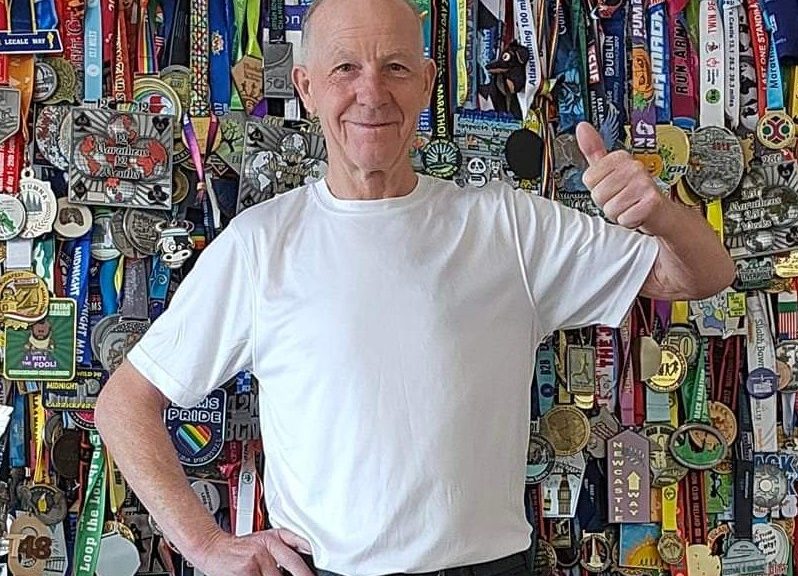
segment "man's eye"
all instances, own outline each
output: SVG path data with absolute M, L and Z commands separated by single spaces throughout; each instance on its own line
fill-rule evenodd
M 354 66 L 353 65 L 348 63 L 344 63 L 339 65 L 334 68 L 334 72 L 339 73 L 348 73 L 353 71 L 354 70 Z
M 391 63 L 390 67 L 393 72 L 403 72 L 407 71 L 407 68 L 401 64 L 397 63 Z

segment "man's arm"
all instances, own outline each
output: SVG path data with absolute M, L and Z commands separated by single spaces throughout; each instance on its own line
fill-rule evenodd
M 701 215 L 668 199 L 661 193 L 643 165 L 622 149 L 608 154 L 599 135 L 590 124 L 582 123 L 576 128 L 579 145 L 589 164 L 583 179 L 597 205 L 602 208 L 608 219 L 627 228 L 640 230 L 657 238 L 660 245 L 660 251 L 651 272 L 641 290 L 641 295 L 664 300 L 682 300 L 706 298 L 719 292 L 733 282 L 735 275 L 735 265 L 714 232 Z
M 127 482 L 167 536 L 187 559 L 209 576 L 236 574 L 244 576 L 280 576 L 277 562 L 296 576 L 312 576 L 310 570 L 292 548 L 310 554 L 309 544 L 286 529 L 271 530 L 237 538 L 221 530 L 189 485 L 163 421 L 163 412 L 169 400 L 129 363 L 125 362 L 114 373 L 102 390 L 95 409 L 95 423 L 106 445 Z

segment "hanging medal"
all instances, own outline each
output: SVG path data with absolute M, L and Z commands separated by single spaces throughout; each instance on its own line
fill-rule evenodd
M 451 138 L 450 94 L 449 37 L 449 0 L 432 0 L 433 38 L 433 57 L 437 66 L 437 74 L 433 94 L 433 136 L 422 152 L 422 159 L 426 173 L 439 178 L 450 179 L 456 174 L 462 161 L 461 151 Z
M 767 65 L 767 85 L 766 90 L 767 110 L 761 117 L 757 125 L 757 139 L 765 147 L 772 150 L 783 150 L 792 146 L 795 141 L 795 125 L 792 119 L 785 111 L 781 73 L 773 34 L 776 24 L 770 17 L 765 17 L 765 23 L 770 35 Z

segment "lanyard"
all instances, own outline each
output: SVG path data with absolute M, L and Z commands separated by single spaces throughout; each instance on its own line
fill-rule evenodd
M 686 17 L 683 12 L 671 13 L 669 21 L 670 41 L 672 48 L 671 66 L 673 83 L 671 92 L 672 104 L 672 117 L 674 125 L 686 130 L 692 130 L 696 125 L 696 114 L 698 106 L 696 100 L 696 87 L 694 74 L 698 66 L 696 55 L 689 35 L 686 23 Z
M 720 13 L 716 0 L 701 0 L 700 7 L 700 68 L 701 72 L 699 118 L 701 126 L 724 126 L 725 105 L 724 100 L 724 78 L 725 74 L 723 33 Z
M 83 509 L 78 522 L 77 536 L 75 545 L 74 568 L 74 576 L 94 576 L 99 557 L 100 541 L 103 529 L 103 518 L 105 510 L 106 490 L 106 475 L 105 450 L 97 432 L 91 431 L 89 435 L 93 449 L 88 478 L 88 487 Z
M 216 0 L 209 3 L 209 12 L 211 43 L 209 62 L 210 90 L 210 100 L 213 113 L 217 115 L 223 115 L 229 111 L 231 99 L 231 60 L 229 48 L 232 42 L 233 12 L 233 7 L 230 0 Z
M 598 129 L 605 125 L 609 114 L 607 97 L 603 75 L 603 66 L 601 60 L 602 52 L 598 43 L 602 37 L 600 19 L 589 15 L 589 20 L 586 30 L 586 49 L 587 77 L 590 117 L 594 126 Z M 591 0 L 587 0 L 587 7 L 588 15 L 594 14 L 595 9 L 591 4 Z
M 759 5 L 758 0 L 747 0 L 749 31 L 751 38 L 756 73 L 758 116 L 763 116 L 767 109 L 767 86 L 768 80 L 767 76 L 768 62 L 768 36 L 765 28 L 764 19 Z
M 521 38 L 520 43 L 529 51 L 529 57 L 526 67 L 526 82 L 523 90 L 518 93 L 518 98 L 522 114 L 525 118 L 533 103 L 534 99 L 541 85 L 542 74 L 539 50 L 536 31 L 537 25 L 533 10 L 532 0 L 515 0 L 515 19 L 516 35 Z
M 603 20 L 602 27 L 604 35 L 603 46 L 603 74 L 606 94 L 614 109 L 614 113 L 618 113 L 618 123 L 620 127 L 627 123 L 626 112 L 627 85 L 626 70 L 626 5 L 622 5 L 614 11 L 610 18 Z
M 102 68 L 103 60 L 101 39 L 102 29 L 102 9 L 99 0 L 87 0 L 85 7 L 84 32 L 84 41 L 85 49 L 83 66 L 85 71 L 84 92 L 84 102 L 99 102 L 102 98 Z
M 755 292 L 746 298 L 748 320 L 747 345 L 748 368 L 749 372 L 746 387 L 750 400 L 750 407 L 754 436 L 754 447 L 757 452 L 778 452 L 778 445 L 776 428 L 777 394 L 776 360 L 772 334 L 770 329 L 767 297 L 761 292 Z
M 189 113 L 192 117 L 197 116 L 206 117 L 210 115 L 209 96 L 209 66 L 208 53 L 209 39 L 208 16 L 208 0 L 191 0 L 190 23 L 191 34 L 190 55 L 190 66 L 192 71 L 190 96 Z
M 725 76 L 726 80 L 725 91 L 725 112 L 729 122 L 730 128 L 734 129 L 739 125 L 740 108 L 740 0 L 723 0 L 723 26 L 725 34 L 725 57 L 726 71 Z
M 670 52 L 668 18 L 668 13 L 665 0 L 653 0 L 648 7 L 649 25 L 648 34 L 651 63 L 652 80 L 654 91 L 654 103 L 657 123 L 670 123 L 671 119 L 670 90 Z
M 632 84 L 631 123 L 632 147 L 635 152 L 641 154 L 649 154 L 656 153 L 656 112 L 653 101 L 654 91 L 651 74 L 648 46 L 644 0 L 630 0 L 628 19 L 629 17 L 632 51 L 632 76 L 634 80 Z

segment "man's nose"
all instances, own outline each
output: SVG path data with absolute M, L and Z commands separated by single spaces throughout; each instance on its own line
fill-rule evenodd
M 359 104 L 374 108 L 378 108 L 386 104 L 390 99 L 390 93 L 386 81 L 381 71 L 376 69 L 366 68 L 360 74 L 357 85 L 357 100 Z

